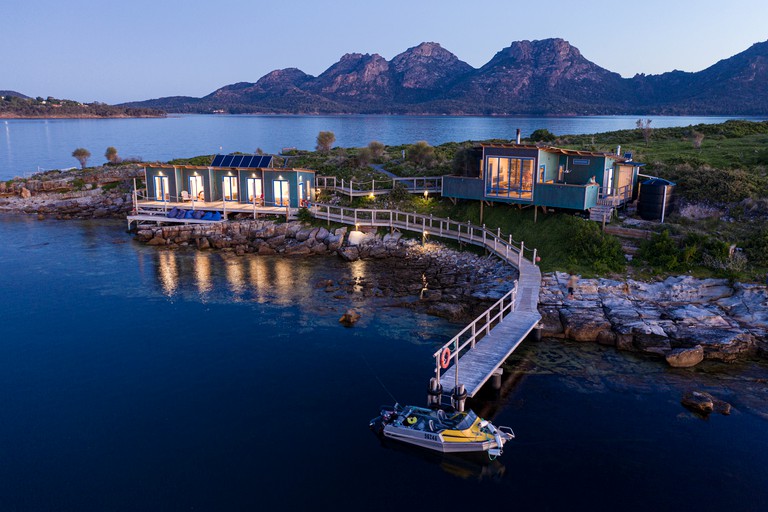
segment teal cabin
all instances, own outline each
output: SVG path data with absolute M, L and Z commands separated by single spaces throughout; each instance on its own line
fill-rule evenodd
M 299 208 L 314 200 L 315 194 L 315 171 L 304 169 L 272 168 L 272 156 L 250 155 L 215 155 L 211 166 L 154 164 L 145 166 L 145 179 L 147 191 L 147 199 L 155 201 L 172 202 L 181 202 L 192 201 L 207 203 L 227 202 L 235 206 L 239 204 Z
M 472 149 L 461 175 L 444 176 L 442 195 L 449 198 L 470 199 L 573 210 L 589 210 L 597 205 L 609 202 L 615 206 L 630 202 L 636 195 L 639 168 L 644 165 L 633 161 L 630 154 L 622 156 L 610 153 L 571 150 L 545 146 L 514 144 L 483 144 Z

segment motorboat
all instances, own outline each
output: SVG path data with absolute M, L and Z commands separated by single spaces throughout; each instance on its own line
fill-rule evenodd
M 464 412 L 440 408 L 432 409 L 414 406 L 401 406 L 397 403 L 393 407 L 387 406 L 382 407 L 380 415 L 372 420 L 369 425 L 374 432 L 385 437 L 445 453 L 486 451 L 492 458 L 501 455 L 504 444 L 515 437 L 511 428 L 503 426 L 495 426 L 490 422 L 479 417 L 471 410 Z

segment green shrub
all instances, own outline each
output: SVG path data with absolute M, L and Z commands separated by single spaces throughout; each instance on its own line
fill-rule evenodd
M 75 178 L 72 182 L 72 186 L 74 189 L 79 191 L 84 189 L 85 185 L 85 183 L 83 179 L 79 178 Z
M 302 222 L 310 222 L 314 219 L 310 211 L 305 207 L 303 207 L 298 210 L 297 216 L 298 220 Z
M 601 231 L 598 223 L 571 217 L 574 221 L 574 225 L 569 245 L 571 249 L 570 264 L 575 265 L 589 265 L 598 273 L 610 271 L 619 272 L 625 270 L 626 262 L 620 242 L 615 237 L 606 234 Z
M 652 267 L 664 271 L 674 271 L 680 269 L 683 265 L 680 258 L 681 252 L 677 242 L 671 237 L 668 230 L 665 230 L 660 233 L 655 234 L 648 240 L 641 244 L 638 256 Z

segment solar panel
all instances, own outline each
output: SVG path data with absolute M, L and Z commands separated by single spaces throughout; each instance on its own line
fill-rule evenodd
M 232 155 L 226 155 L 223 159 L 222 158 L 221 167 L 230 167 L 233 157 Z
M 242 167 L 241 164 L 243 157 L 242 155 L 237 155 L 239 156 L 235 156 L 231 164 L 229 165 L 232 167 Z
M 273 156 L 262 156 L 261 162 L 259 163 L 259 167 L 270 167 L 272 160 Z
M 241 164 L 241 167 L 246 168 L 250 168 L 255 167 L 251 164 L 259 157 L 248 155 L 246 157 L 245 155 Z
M 211 165 L 211 166 L 216 167 L 222 166 L 221 165 L 221 163 L 224 158 L 225 155 L 215 155 L 215 156 Z
M 265 168 L 270 167 L 273 157 L 269 155 L 215 155 L 211 165 L 213 167 L 225 167 L 248 168 Z

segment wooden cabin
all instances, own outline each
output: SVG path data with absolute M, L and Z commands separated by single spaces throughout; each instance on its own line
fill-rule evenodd
M 315 171 L 306 169 L 284 168 L 272 168 L 272 156 L 248 155 L 216 155 L 211 166 L 153 164 L 145 166 L 145 180 L 147 191 L 147 199 L 155 201 L 174 202 L 198 201 L 205 203 L 228 202 L 234 205 L 241 204 L 264 206 L 299 208 L 314 200 L 315 196 Z
M 471 199 L 574 210 L 589 210 L 600 204 L 610 204 L 615 207 L 631 201 L 636 194 L 639 169 L 645 164 L 633 162 L 630 155 L 621 156 L 617 154 L 564 149 L 546 146 L 515 144 L 483 144 L 472 149 L 461 175 L 444 176 L 442 195 L 450 198 Z

